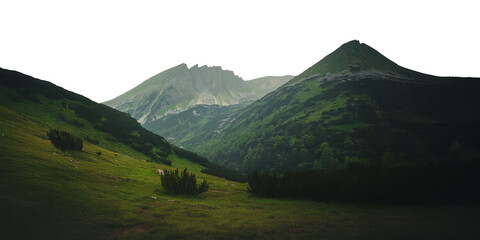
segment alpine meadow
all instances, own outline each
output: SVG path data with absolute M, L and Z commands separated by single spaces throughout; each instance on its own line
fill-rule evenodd
M 247 81 L 233 72 L 219 67 L 177 65 L 139 83 L 136 87 L 102 104 L 46 81 L 12 70 L 0 69 L 0 238 L 5 239 L 478 239 L 480 235 L 480 147 L 480 78 L 439 77 L 418 72 L 398 65 L 367 44 L 354 40 L 343 44 L 297 76 L 267 76 Z

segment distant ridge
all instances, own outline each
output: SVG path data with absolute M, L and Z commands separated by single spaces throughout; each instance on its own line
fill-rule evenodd
M 185 63 L 164 71 L 148 79 L 136 87 L 125 93 L 109 101 L 104 102 L 104 104 L 130 114 L 142 124 L 158 119 L 173 113 L 179 113 L 195 105 L 201 104 L 225 106 L 242 103 L 251 102 L 274 90 L 292 78 L 294 76 L 268 77 L 245 81 L 231 71 L 225 70 L 218 66 L 212 67 L 194 65 L 189 69 Z

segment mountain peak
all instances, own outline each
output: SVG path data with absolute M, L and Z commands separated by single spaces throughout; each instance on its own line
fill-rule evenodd
M 308 77 L 315 74 L 322 75 L 328 73 L 337 73 L 345 71 L 354 71 L 371 69 L 389 72 L 397 72 L 402 71 L 402 68 L 395 63 L 384 56 L 376 50 L 364 43 L 362 43 L 358 40 L 352 40 L 342 45 L 317 63 L 298 76 L 297 79 Z
M 206 65 L 200 66 L 197 64 L 196 64 L 190 68 L 188 69 L 191 70 L 196 70 L 200 69 L 205 70 L 218 70 L 222 71 L 223 70 L 221 66 L 210 66 Z
M 221 66 L 211 66 L 211 67 L 207 65 L 199 66 L 199 64 L 196 64 L 189 68 L 188 67 L 186 63 L 182 63 L 172 68 L 173 69 L 184 71 L 191 70 L 195 71 L 196 70 L 218 70 L 222 71 L 223 70 Z
M 362 43 L 358 40 L 352 40 L 343 44 L 342 45 L 341 47 L 357 47 L 365 43 Z
M 188 69 L 188 68 L 187 64 L 183 63 L 182 63 L 172 68 L 177 69 L 177 68 L 180 69 Z

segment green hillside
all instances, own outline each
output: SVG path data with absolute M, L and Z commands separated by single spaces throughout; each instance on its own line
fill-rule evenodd
M 246 106 L 248 104 L 237 104 L 235 105 L 226 106 L 214 105 L 196 105 L 181 113 L 169 115 L 143 125 L 147 129 L 158 134 L 166 137 L 171 142 L 176 145 L 184 147 L 186 149 L 195 149 L 199 146 L 204 144 L 209 141 L 220 132 L 225 124 L 232 120 L 230 117 L 236 112 Z
M 173 152 L 171 146 L 165 139 L 142 128 L 135 120 L 126 114 L 94 102 L 84 97 L 63 89 L 45 81 L 38 80 L 16 72 L 1 69 L 1 78 L 2 106 L 12 109 L 21 114 L 29 116 L 43 126 L 53 128 L 60 128 L 74 132 L 81 138 L 88 142 L 104 147 L 113 148 L 118 151 L 131 152 L 140 152 L 145 160 L 150 160 L 170 164 L 166 157 Z
M 427 238 L 433 236 L 437 239 L 472 238 L 478 233 L 477 208 L 453 206 L 448 207 L 364 206 L 309 201 L 264 199 L 254 197 L 246 192 L 246 185 L 200 173 L 201 166 L 171 156 L 173 167 L 193 169 L 199 179 L 205 178 L 211 183 L 209 191 L 198 196 L 170 195 L 164 193 L 156 169 L 173 168 L 152 162 L 148 162 L 86 142 L 83 151 L 71 151 L 63 152 L 53 146 L 46 138 L 45 132 L 48 128 L 35 121 L 31 116 L 20 114 L 0 106 L 0 151 L 2 158 L 0 162 L 0 233 L 3 239 L 271 239 L 378 239 Z
M 182 64 L 162 72 L 148 79 L 139 85 L 127 92 L 105 103 L 109 106 L 129 114 L 143 124 L 159 119 L 173 113 L 179 113 L 186 110 L 191 107 L 199 104 L 216 105 L 220 105 L 224 106 L 243 103 L 251 102 L 258 99 L 277 88 L 292 78 L 292 76 L 272 77 L 267 77 L 246 81 L 233 73 L 232 71 L 224 70 L 220 67 L 195 66 L 188 68 L 186 64 Z
M 345 44 L 305 71 L 275 91 L 232 115 L 231 119 L 213 139 L 205 144 L 192 148 L 217 163 L 247 173 L 255 169 L 279 173 L 291 170 L 342 168 L 350 162 L 360 162 L 368 165 L 387 166 L 435 164 L 449 164 L 479 156 L 477 141 L 480 137 L 480 80 L 468 78 L 442 78 L 423 74 L 400 67 L 367 45 L 353 40 Z

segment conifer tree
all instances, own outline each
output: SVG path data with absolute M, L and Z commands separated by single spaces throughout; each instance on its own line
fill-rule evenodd
M 176 193 L 199 194 L 207 191 L 209 187 L 208 183 L 205 178 L 201 184 L 197 184 L 195 175 L 193 173 L 189 173 L 186 168 L 180 173 L 178 169 L 171 171 L 164 169 L 164 173 L 161 177 L 161 181 L 162 185 L 167 192 Z

